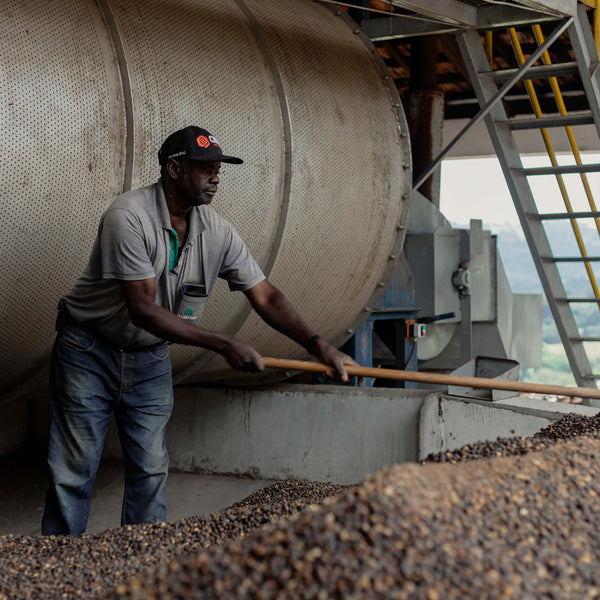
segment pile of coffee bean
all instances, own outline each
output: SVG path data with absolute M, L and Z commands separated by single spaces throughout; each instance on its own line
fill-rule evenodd
M 223 543 L 244 535 L 279 518 L 297 513 L 309 505 L 344 490 L 347 486 L 295 480 L 276 483 L 260 490 L 228 509 L 213 514 L 187 518 L 171 523 L 158 523 L 109 529 L 100 534 L 85 534 L 77 537 L 59 536 L 0 536 L 0 600 L 84 598 L 96 598 L 131 577 L 181 555 L 201 553 L 205 548 Z
M 542 438 L 550 440 L 562 440 L 580 436 L 595 437 L 600 437 L 600 413 L 592 416 L 588 416 L 575 413 L 567 413 L 566 415 L 534 434 L 533 438 L 538 439 Z
M 396 598 L 400 599 L 563 598 L 600 598 L 600 513 L 595 506 L 600 493 L 599 435 L 600 418 L 567 415 L 530 438 L 511 438 L 469 445 L 430 462 L 465 464 L 403 464 L 373 475 L 356 487 L 301 481 L 280 482 L 259 491 L 224 511 L 176 521 L 110 529 L 101 534 L 72 537 L 0 536 L 0 600 L 78 598 L 132 599 L 245 598 Z
M 497 457 L 516 456 L 528 453 L 528 452 L 541 450 L 550 446 L 553 442 L 544 438 L 536 439 L 520 437 L 512 437 L 510 438 L 498 438 L 493 441 L 474 442 L 453 450 L 448 450 L 438 453 L 428 455 L 422 462 L 425 463 L 438 463 L 443 462 L 458 463 L 472 460 L 487 459 Z
M 253 505 L 275 505 L 286 504 L 292 502 L 299 502 L 304 504 L 316 503 L 327 497 L 337 495 L 350 488 L 351 486 L 322 482 L 314 482 L 303 480 L 287 480 L 276 482 L 266 487 L 260 489 L 250 495 L 242 501 L 234 503 L 231 508 Z
M 400 465 L 368 477 L 362 484 L 290 518 L 280 520 L 221 546 L 211 546 L 205 552 L 164 563 L 152 572 L 119 585 L 107 598 L 111 600 L 188 599 L 295 599 L 361 598 L 433 600 L 530 599 L 583 599 L 600 597 L 600 511 L 596 508 L 600 490 L 600 439 L 578 438 L 521 456 L 457 464 Z

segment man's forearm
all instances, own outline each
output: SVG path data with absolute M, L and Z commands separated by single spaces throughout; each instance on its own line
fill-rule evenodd
M 248 371 L 262 371 L 264 367 L 256 350 L 249 345 L 229 335 L 199 328 L 186 322 L 171 312 L 155 303 L 156 290 L 155 281 L 151 279 L 132 281 L 121 281 L 121 287 L 130 317 L 133 324 L 167 341 L 202 347 L 222 354 L 233 368 Z
M 281 292 L 277 290 L 271 292 L 263 302 L 252 302 L 254 308 L 259 315 L 267 324 L 296 342 L 305 347 L 310 340 L 316 335 L 314 330 L 307 324 L 298 312 Z
M 283 294 L 268 281 L 265 280 L 245 292 L 254 309 L 265 322 L 272 327 L 306 348 L 321 361 L 332 368 L 331 373 L 343 381 L 348 381 L 348 375 L 343 364 L 353 364 L 352 359 L 329 344 L 318 336 L 315 332 L 304 320 Z
M 170 311 L 156 304 L 152 303 L 139 307 L 134 311 L 130 309 L 130 314 L 133 324 L 167 341 L 178 343 L 203 347 L 221 353 L 225 351 L 230 337 L 221 333 L 199 328 L 186 322 Z

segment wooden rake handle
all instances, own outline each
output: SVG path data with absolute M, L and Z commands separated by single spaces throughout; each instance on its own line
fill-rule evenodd
M 514 391 L 519 392 L 557 395 L 575 397 L 600 399 L 600 389 L 550 385 L 474 377 L 417 372 L 346 365 L 346 370 L 349 375 L 354 376 L 417 382 L 476 388 Z M 260 357 L 265 367 L 297 371 L 324 372 L 330 371 L 330 368 L 323 364 L 314 362 L 275 358 Z

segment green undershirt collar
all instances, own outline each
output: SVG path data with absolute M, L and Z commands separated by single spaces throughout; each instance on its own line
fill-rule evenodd
M 171 228 L 170 232 L 170 251 L 169 270 L 173 270 L 177 266 L 179 251 L 179 242 L 177 234 L 175 230 Z

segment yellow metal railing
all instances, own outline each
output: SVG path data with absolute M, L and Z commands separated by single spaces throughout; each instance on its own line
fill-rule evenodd
M 593 9 L 593 34 L 598 54 L 600 55 L 600 0 L 579 0 L 580 3 Z M 485 46 L 487 56 L 491 66 L 493 59 L 493 32 L 488 30 L 485 34 Z
M 549 81 L 561 116 L 567 116 L 567 111 L 566 106 L 556 77 L 550 77 Z M 569 143 L 577 164 L 582 165 L 581 155 L 571 126 L 566 126 L 565 130 Z M 591 211 L 597 212 L 597 210 L 592 191 L 586 174 L 581 172 L 580 176 L 588 203 Z M 534 25 L 534 33 L 536 37 L 536 41 L 541 45 L 545 40 L 539 25 Z M 546 51 L 542 57 L 545 64 L 551 64 L 551 60 L 549 55 Z M 600 218 L 594 219 L 598 232 L 600 233 Z
M 524 84 L 530 99 L 534 113 L 537 118 L 543 118 L 543 112 L 532 80 L 525 80 Z M 560 115 L 567 116 L 567 111 L 557 78 L 550 76 L 549 81 Z M 574 210 L 562 174 L 555 174 L 556 179 L 567 213 L 572 214 Z M 584 164 L 571 126 L 565 126 L 565 130 L 576 164 L 581 166 Z M 589 257 L 585 245 L 577 220 L 574 216 L 570 221 L 582 259 Z M 547 129 L 539 128 L 551 163 L 555 167 L 559 166 L 556 154 Z M 509 35 L 520 67 L 526 60 L 515 28 L 509 28 Z M 587 200 L 591 211 L 597 212 L 597 208 L 586 173 L 582 172 L 580 176 Z M 584 264 L 595 298 L 600 297 L 600 289 L 590 262 L 585 260 Z M 539 25 L 534 25 L 533 29 L 538 45 L 544 43 L 544 37 Z M 552 64 L 549 53 L 545 52 L 542 57 L 544 64 L 548 65 Z M 600 233 L 600 219 L 594 219 L 598 232 Z
M 600 56 L 600 0 L 579 0 L 580 3 L 593 9 L 594 9 L 593 20 L 593 32 L 597 50 Z

